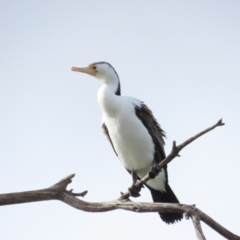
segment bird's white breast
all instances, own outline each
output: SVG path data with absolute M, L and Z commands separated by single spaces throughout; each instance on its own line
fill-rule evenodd
M 142 123 L 135 114 L 135 109 L 134 102 L 136 100 L 126 97 L 123 101 L 119 110 L 115 116 L 110 116 L 108 113 L 104 112 L 104 121 L 108 129 L 110 137 L 113 143 L 115 149 L 119 157 L 123 164 L 128 170 L 132 171 L 136 171 L 142 169 L 151 167 L 154 155 L 154 145 L 152 139 L 147 130 Z

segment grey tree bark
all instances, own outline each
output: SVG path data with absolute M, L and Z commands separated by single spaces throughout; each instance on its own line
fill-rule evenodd
M 67 186 L 71 183 L 75 174 L 72 174 L 61 180 L 57 183 L 50 187 L 43 189 L 31 191 L 2 194 L 0 194 L 0 206 L 40 201 L 55 200 L 59 200 L 79 210 L 90 212 L 105 212 L 120 209 L 138 213 L 143 212 L 173 212 L 185 214 L 186 219 L 191 218 L 195 229 L 196 235 L 199 240 L 205 240 L 205 237 L 201 227 L 201 221 L 206 224 L 221 235 L 227 239 L 234 240 L 240 240 L 240 237 L 231 232 L 222 226 L 203 212 L 195 207 L 195 205 L 180 204 L 160 203 L 134 202 L 129 199 L 130 193 L 128 192 L 122 193 L 118 199 L 107 202 L 89 202 L 81 200 L 77 197 L 84 197 L 87 193 L 87 191 L 79 193 L 74 193 L 73 190 L 67 190 Z M 192 137 L 178 146 L 174 140 L 171 153 L 159 164 L 160 169 L 168 163 L 178 156 L 180 151 L 189 144 L 201 136 L 219 126 L 224 126 L 221 119 L 217 123 Z M 134 185 L 140 189 L 142 189 L 138 187 L 149 180 L 148 175 Z

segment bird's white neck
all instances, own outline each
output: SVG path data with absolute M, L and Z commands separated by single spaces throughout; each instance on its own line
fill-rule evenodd
M 103 87 L 102 85 L 98 91 L 98 101 L 104 113 L 109 115 L 112 116 L 116 115 L 120 109 L 120 96 L 116 95 L 116 84 L 104 84 Z

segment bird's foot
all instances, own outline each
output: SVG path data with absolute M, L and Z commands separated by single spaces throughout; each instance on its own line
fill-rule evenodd
M 143 188 L 143 186 L 142 182 L 139 186 L 139 183 L 137 187 L 134 183 L 130 188 L 129 186 L 128 190 L 129 192 L 132 197 L 136 197 L 135 198 L 140 196 L 140 195 L 139 191 L 140 193 L 142 186 Z
M 148 175 L 150 179 L 154 179 L 159 173 L 161 171 L 161 167 L 159 167 L 159 165 L 155 163 L 152 167 L 150 171 L 149 170 Z

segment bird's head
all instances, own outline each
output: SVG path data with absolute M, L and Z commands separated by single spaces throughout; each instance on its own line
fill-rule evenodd
M 107 85 L 117 86 L 116 87 L 116 92 L 114 92 L 118 95 L 120 95 L 120 84 L 118 75 L 114 68 L 113 69 L 112 65 L 106 62 L 96 62 L 91 64 L 87 67 L 82 68 L 76 67 L 72 67 L 71 70 L 74 71 L 75 71 L 88 74 L 95 77 L 103 83 Z

